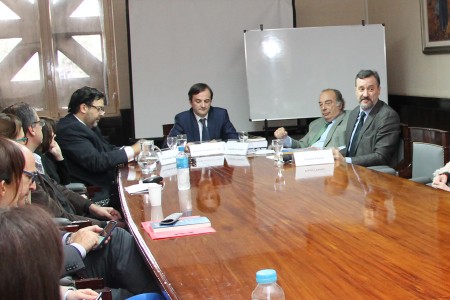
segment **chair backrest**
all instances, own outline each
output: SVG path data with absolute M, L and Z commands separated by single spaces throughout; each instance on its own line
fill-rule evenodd
M 399 176 L 405 178 L 409 178 L 411 175 L 411 162 L 412 158 L 411 157 L 412 153 L 411 152 L 410 133 L 409 128 L 407 124 L 401 123 L 400 126 L 401 132 L 399 145 L 397 155 L 397 163 L 395 168 Z
M 163 135 L 164 137 L 168 136 L 172 128 L 173 128 L 174 124 L 164 124 L 162 125 L 163 129 Z
M 450 135 L 448 131 L 430 128 L 414 127 L 409 127 L 410 136 L 412 167 L 412 179 L 421 177 L 428 178 L 431 180 L 433 172 L 437 169 L 443 167 L 450 159 L 449 151 L 450 145 Z
M 172 129 L 174 125 L 175 124 L 164 124 L 162 125 L 163 129 L 163 141 L 162 146 L 163 148 L 167 147 L 167 137 Z

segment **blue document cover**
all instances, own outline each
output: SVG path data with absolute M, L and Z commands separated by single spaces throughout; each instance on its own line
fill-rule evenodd
M 156 232 L 168 230 L 174 230 L 180 228 L 186 229 L 189 228 L 208 227 L 212 226 L 210 221 L 207 217 L 197 216 L 191 216 L 193 217 L 188 217 L 180 218 L 176 223 L 169 225 L 162 225 L 158 222 L 151 222 L 151 226 L 152 230 Z

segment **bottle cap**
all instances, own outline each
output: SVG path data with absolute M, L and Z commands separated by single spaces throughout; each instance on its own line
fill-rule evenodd
M 271 269 L 264 269 L 257 272 L 256 273 L 256 282 L 259 283 L 263 284 L 272 283 L 277 281 L 277 274 L 275 270 Z
M 184 152 L 184 148 L 186 147 L 183 146 L 179 146 L 178 149 L 179 152 Z

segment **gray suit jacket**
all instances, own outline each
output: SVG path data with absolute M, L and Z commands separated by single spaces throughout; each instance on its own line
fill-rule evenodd
M 356 154 L 352 159 L 352 163 L 358 165 L 367 166 L 388 165 L 392 166 L 392 158 L 397 149 L 400 136 L 400 120 L 398 115 L 392 108 L 379 99 L 377 103 L 373 108 L 367 117 L 356 142 Z M 360 110 L 358 106 L 350 113 L 345 134 L 345 139 L 347 147 L 344 154 L 347 154 L 352 133 Z
M 344 111 L 343 113 L 336 118 L 325 140 L 324 145 L 324 149 L 327 148 L 345 146 L 345 132 L 347 125 L 347 121 L 349 116 L 348 112 Z M 306 148 L 311 146 L 318 140 L 314 140 L 319 131 L 324 127 L 326 123 L 325 119 L 322 117 L 317 119 L 310 123 L 308 133 L 301 139 L 297 141 L 297 140 L 292 139 L 292 148 Z

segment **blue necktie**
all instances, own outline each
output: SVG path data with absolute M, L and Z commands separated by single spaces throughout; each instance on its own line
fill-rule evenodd
M 360 132 L 362 127 L 363 127 L 364 123 L 365 112 L 363 111 L 360 113 L 359 122 L 355 130 L 349 151 L 348 152 L 348 157 L 352 157 L 355 156 L 356 152 L 356 146 L 358 138 Z
M 211 140 L 210 139 L 210 137 L 208 129 L 206 125 L 206 118 L 202 118 L 201 120 L 200 118 L 200 121 L 202 125 L 202 142 L 207 141 Z

